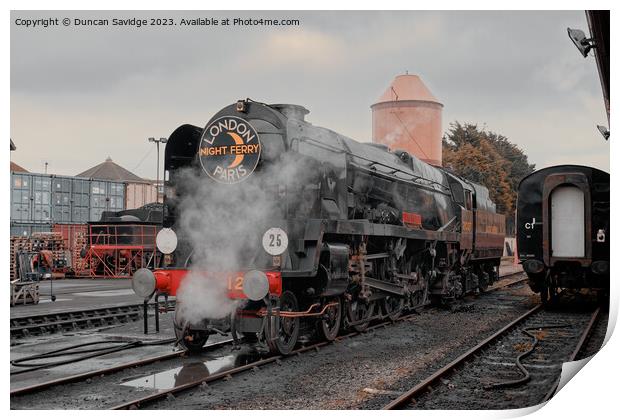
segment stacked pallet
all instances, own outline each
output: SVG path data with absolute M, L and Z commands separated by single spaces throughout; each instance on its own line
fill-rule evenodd
M 28 237 L 18 236 L 11 236 L 10 241 L 10 280 L 12 281 L 18 278 L 17 267 L 17 253 L 20 251 L 32 251 L 32 243 Z
M 33 233 L 31 236 L 31 241 L 33 241 L 33 249 L 44 250 L 48 250 L 52 251 L 54 260 L 66 258 L 66 249 L 65 242 L 61 235 L 57 233 L 51 232 L 44 233 Z
M 78 267 L 85 267 L 85 262 L 81 255 L 82 250 L 87 246 L 87 234 L 86 229 L 80 231 L 76 231 L 73 236 L 71 244 L 69 248 L 71 251 L 71 260 L 69 264 L 74 270 L 74 271 L 78 269 Z
M 30 281 L 26 282 L 15 282 L 11 282 L 10 287 L 10 305 L 14 306 L 18 304 L 39 304 L 39 283 Z
M 62 236 L 63 239 L 67 257 L 67 263 L 68 271 L 77 274 L 84 270 L 85 263 L 81 255 L 82 250 L 86 248 L 88 241 L 87 233 L 88 231 L 88 226 L 84 224 L 56 224 L 52 226 L 52 231 Z
M 10 240 L 10 280 L 13 281 L 19 277 L 17 270 L 17 256 L 19 251 L 29 252 L 43 250 L 48 250 L 52 251 L 54 260 L 60 259 L 66 257 L 66 252 L 65 243 L 61 235 L 57 233 L 33 233 L 30 237 L 16 236 L 12 236 Z

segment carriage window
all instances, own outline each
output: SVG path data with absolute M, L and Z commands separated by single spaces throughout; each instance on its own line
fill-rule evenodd
M 467 210 L 472 210 L 472 198 L 471 191 L 465 191 L 465 206 Z
M 461 184 L 457 182 L 451 182 L 450 185 L 452 193 L 452 197 L 454 201 L 458 204 L 462 206 L 464 206 L 464 190 Z

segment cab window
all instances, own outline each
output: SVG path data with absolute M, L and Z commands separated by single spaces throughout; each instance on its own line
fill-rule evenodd
M 472 196 L 471 191 L 465 191 L 465 206 L 467 210 L 472 210 Z

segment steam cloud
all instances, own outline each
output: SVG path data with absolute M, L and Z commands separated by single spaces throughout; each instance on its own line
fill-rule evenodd
M 387 145 L 390 149 L 394 149 L 394 144 L 401 139 L 404 133 L 404 129 L 400 123 L 398 125 L 394 125 L 392 130 L 382 139 L 381 138 L 381 143 Z
M 184 246 L 191 251 L 190 271 L 178 291 L 180 316 L 191 324 L 196 324 L 205 319 L 219 319 L 227 316 L 235 310 L 240 301 L 228 299 L 227 277 L 213 273 L 239 272 L 244 269 L 261 268 L 260 259 L 267 256 L 262 247 L 262 237 L 267 228 L 266 221 L 270 219 L 281 219 L 282 194 L 290 189 L 306 185 L 312 171 L 307 162 L 296 154 L 283 152 L 278 156 L 269 156 L 269 150 L 263 147 L 263 156 L 268 162 L 263 162 L 249 178 L 232 185 L 216 183 L 200 169 L 186 167 L 176 175 L 175 185 L 178 193 L 176 230 Z M 178 261 L 177 265 L 183 265 L 185 261 Z

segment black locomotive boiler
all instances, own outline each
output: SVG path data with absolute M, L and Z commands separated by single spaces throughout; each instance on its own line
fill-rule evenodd
M 202 187 L 224 189 L 232 197 L 254 180 L 279 171 L 289 160 L 295 160 L 295 167 L 304 167 L 303 175 L 271 177 L 267 183 L 257 183 L 255 188 L 264 188 L 274 205 L 268 216 L 252 225 L 261 234 L 245 250 L 239 265 L 225 273 L 204 266 L 205 276 L 228 276 L 228 298 L 239 300 L 240 305 L 228 318 L 187 321 L 179 310 L 176 323 L 178 338 L 189 349 L 201 348 L 210 333 L 225 331 L 256 338 L 266 343 L 273 352 L 286 353 L 291 352 L 301 333 L 312 332 L 332 341 L 343 328 L 363 331 L 374 318 L 397 318 L 403 310 L 422 305 L 430 299 L 438 301 L 455 299 L 470 291 L 483 290 L 497 279 L 504 245 L 505 217 L 497 212 L 486 187 L 466 180 L 443 168 L 429 165 L 404 151 L 393 151 L 382 145 L 358 142 L 327 129 L 305 122 L 306 109 L 296 105 L 269 105 L 249 100 L 243 100 L 226 107 L 213 116 L 204 129 L 190 125 L 179 126 L 169 137 L 165 152 L 166 188 L 163 229 L 157 242 L 165 263 L 156 271 L 140 270 L 133 278 L 134 291 L 148 300 L 155 293 L 176 294 L 188 274 L 195 270 L 196 244 L 188 244 L 179 228 L 184 214 L 179 202 L 195 192 L 181 174 L 190 171 L 198 172 Z M 256 210 L 250 204 L 235 207 L 241 218 Z M 210 212 L 218 203 L 206 201 L 205 213 Z M 184 303 L 180 298 L 176 308 L 182 308 Z
M 609 291 L 610 271 L 610 183 L 609 174 L 594 168 L 575 165 L 561 165 L 538 170 L 521 180 L 518 191 L 517 216 L 517 250 L 520 261 L 529 278 L 529 284 L 533 291 L 540 293 L 544 303 L 556 298 L 560 289 L 574 289 L 587 288 L 605 293 Z

